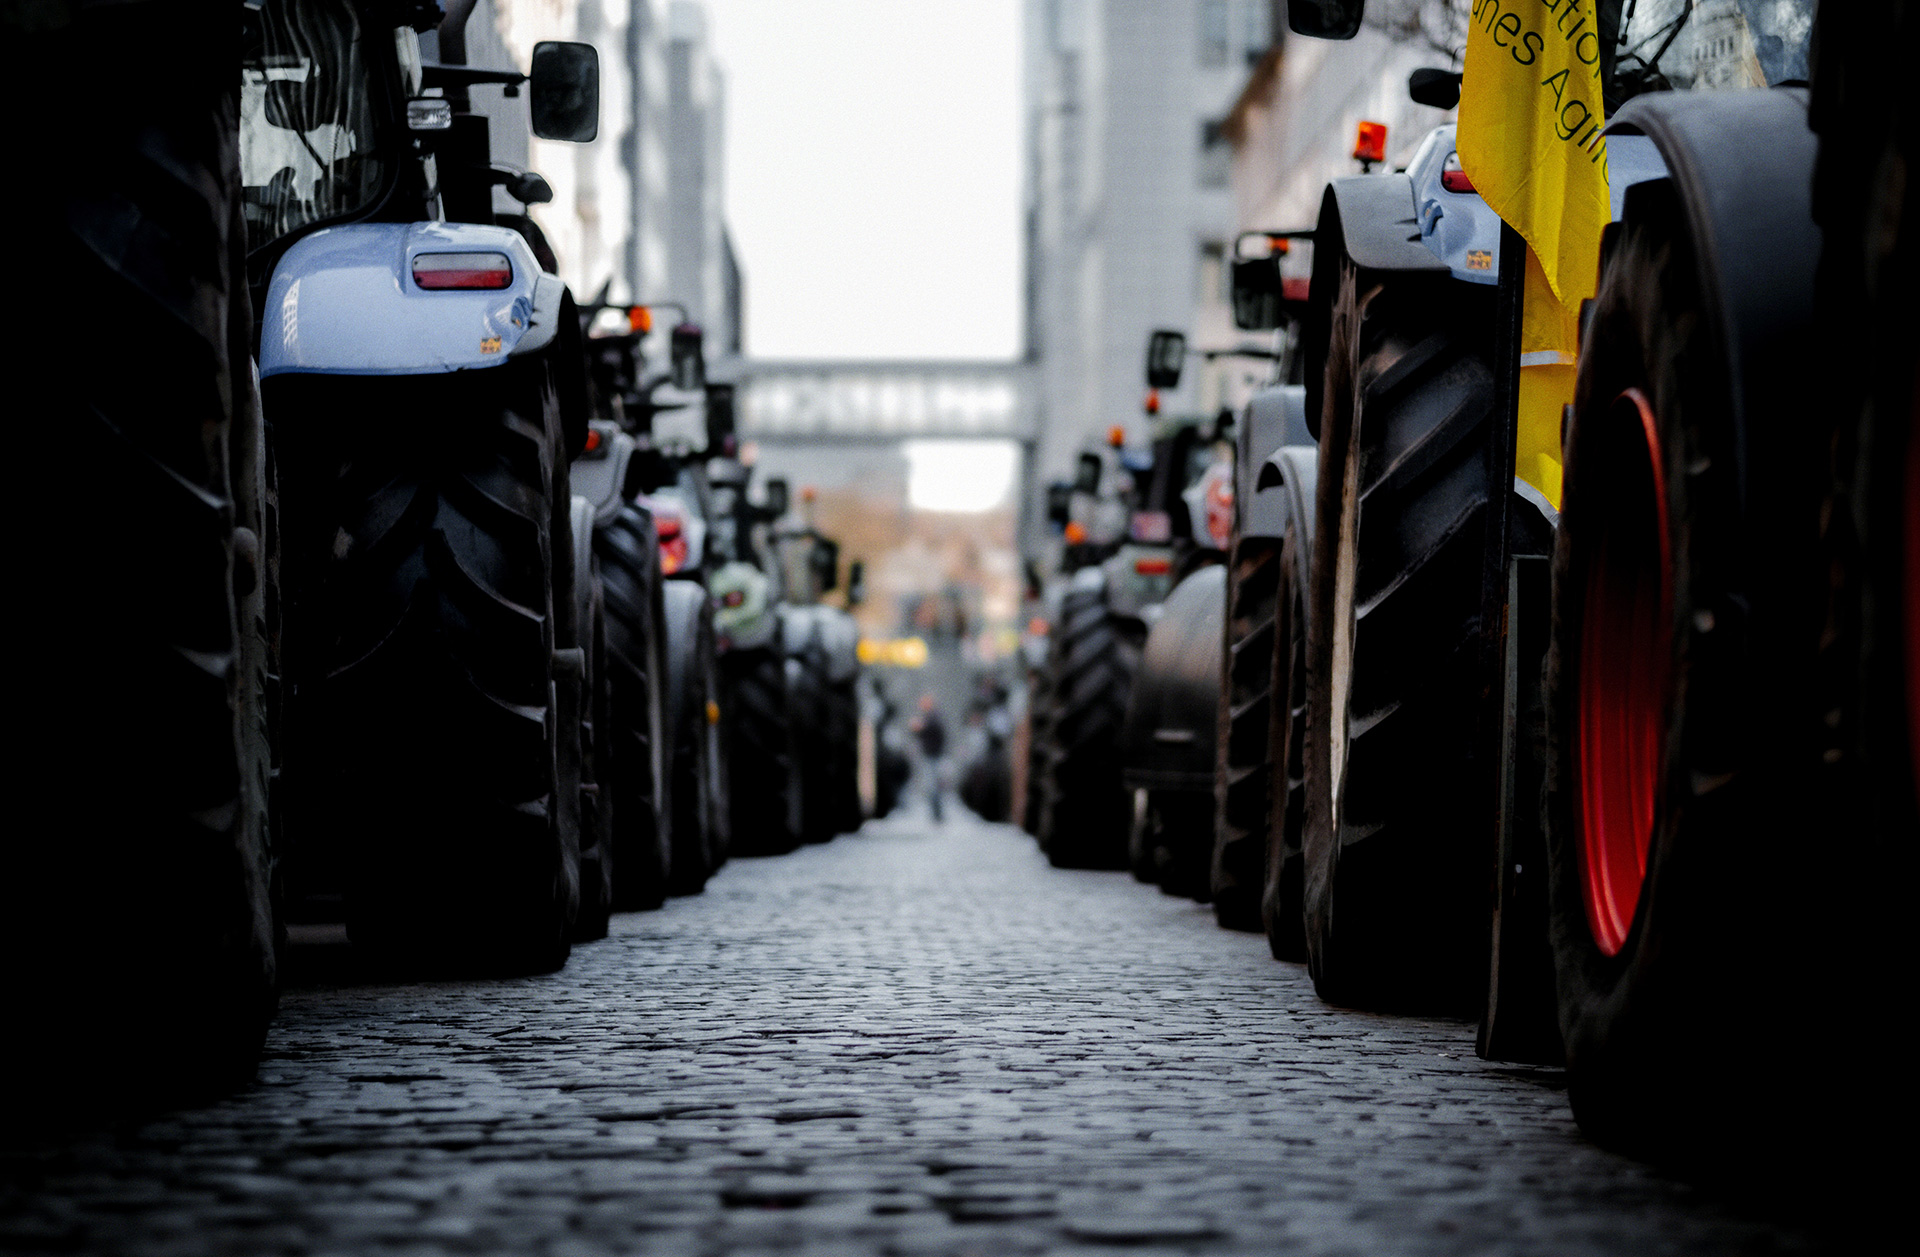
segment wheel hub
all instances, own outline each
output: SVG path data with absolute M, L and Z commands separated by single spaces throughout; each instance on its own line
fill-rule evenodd
M 1616 956 L 1625 944 L 1643 888 L 1658 799 L 1671 662 L 1672 565 L 1659 426 L 1647 397 L 1635 388 L 1616 399 L 1594 448 L 1599 464 L 1586 480 L 1600 489 L 1596 534 L 1587 559 L 1578 661 L 1576 773 L 1582 885 L 1589 926 L 1602 953 Z

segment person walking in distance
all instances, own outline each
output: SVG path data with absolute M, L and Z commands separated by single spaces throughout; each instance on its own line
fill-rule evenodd
M 934 822 L 943 823 L 942 801 L 945 765 L 944 758 L 947 736 L 932 694 L 924 694 L 919 701 L 919 713 L 912 722 L 912 729 L 917 738 L 921 749 L 931 814 Z

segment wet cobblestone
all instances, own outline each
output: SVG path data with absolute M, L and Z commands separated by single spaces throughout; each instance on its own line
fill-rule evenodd
M 1218 931 L 1207 910 L 1151 892 L 1122 875 L 1050 871 L 1025 837 L 1004 828 L 898 820 L 776 861 L 735 862 L 700 897 L 616 920 L 612 934 L 551 978 L 482 983 L 308 986 L 288 991 L 255 1088 L 225 1102 L 112 1131 L 7 1146 L 0 1190 L 0 1245 L 14 1250 L 172 1253 L 887 1254 L 1159 1253 L 1703 1253 L 1807 1251 L 1816 1242 L 1584 1142 L 1567 1112 L 1559 1073 L 1475 1060 L 1470 1025 L 1331 1010 L 1316 1001 L 1303 969 L 1268 960 L 1263 939 Z

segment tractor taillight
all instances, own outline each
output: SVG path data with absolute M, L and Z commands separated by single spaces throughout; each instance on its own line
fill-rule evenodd
M 1164 558 L 1140 558 L 1135 561 L 1134 566 L 1136 574 L 1144 576 L 1161 576 L 1169 574 L 1172 569 L 1172 563 L 1170 559 Z
M 415 255 L 412 265 L 413 280 L 420 288 L 432 290 L 480 290 L 503 289 L 512 283 L 512 265 L 507 255 L 495 252 L 471 252 L 467 253 L 436 253 Z
M 1457 152 L 1446 157 L 1441 174 L 1441 184 L 1445 190 L 1456 193 L 1475 193 L 1474 184 L 1462 167 Z

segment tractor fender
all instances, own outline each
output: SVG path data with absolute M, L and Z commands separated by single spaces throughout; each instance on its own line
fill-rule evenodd
M 1272 530 L 1280 522 L 1256 510 L 1256 482 L 1268 457 L 1283 446 L 1312 444 L 1312 438 L 1306 426 L 1304 385 L 1271 386 L 1254 395 L 1246 407 L 1237 431 L 1235 498 L 1242 538 L 1279 535 Z
M 1421 243 L 1448 268 L 1453 278 L 1468 283 L 1494 285 L 1498 282 L 1501 220 L 1475 191 L 1452 191 L 1443 184 L 1446 160 L 1456 152 L 1456 127 L 1447 123 L 1431 132 L 1409 164 L 1408 175 L 1414 196 L 1417 228 Z
M 275 266 L 262 313 L 260 369 L 263 378 L 284 373 L 411 375 L 489 368 L 547 347 L 560 331 L 570 299 L 561 280 L 543 272 L 522 235 L 508 228 L 473 224 L 429 223 L 354 223 L 313 232 L 290 247 Z M 420 254 L 492 251 L 510 258 L 509 286 L 496 290 L 422 290 L 413 280 L 412 263 Z
M 836 607 L 821 607 L 816 609 L 817 625 L 828 663 L 827 681 L 835 685 L 851 683 L 859 672 L 857 624 L 849 613 Z
M 1215 762 L 1217 710 L 1224 631 L 1226 567 L 1212 564 L 1193 573 L 1173 590 L 1149 632 L 1131 692 L 1121 743 L 1125 781 L 1130 788 L 1212 791 Z
M 1421 241 L 1413 181 L 1407 173 L 1336 178 L 1329 183 L 1322 205 L 1323 222 L 1330 211 L 1338 218 L 1340 246 L 1355 265 L 1364 270 L 1450 274 L 1449 266 Z M 1320 235 L 1316 233 L 1316 271 L 1317 266 Z
M 611 424 L 596 421 L 594 428 L 601 433 L 604 444 L 597 454 L 578 457 L 570 466 L 571 491 L 593 504 L 595 522 L 602 527 L 610 523 L 625 506 L 624 486 L 637 443 L 632 436 L 620 431 Z
M 1808 125 L 1805 89 L 1656 93 L 1630 100 L 1607 130 L 1651 139 L 1666 167 L 1668 177 L 1638 183 L 1626 193 L 1623 217 L 1629 223 L 1641 214 L 1679 213 L 1693 242 L 1698 282 L 1710 331 L 1723 351 L 1729 376 L 1732 437 L 1743 515 L 1750 517 L 1767 495 L 1758 487 L 1788 478 L 1806 457 L 1807 415 L 1817 413 L 1808 362 L 1816 269 L 1823 239 L 1812 215 L 1812 177 L 1818 141 Z
M 575 603 L 577 632 L 583 637 L 588 633 L 592 591 L 593 538 L 596 513 L 594 504 L 584 497 L 574 493 L 571 498 L 572 577 Z M 576 640 L 573 645 L 591 648 L 591 640 Z
M 1274 452 L 1258 469 L 1249 515 L 1249 535 L 1262 536 L 1277 540 L 1283 537 L 1289 521 L 1297 521 L 1302 541 L 1310 553 L 1314 531 L 1318 449 L 1310 445 L 1289 445 Z

